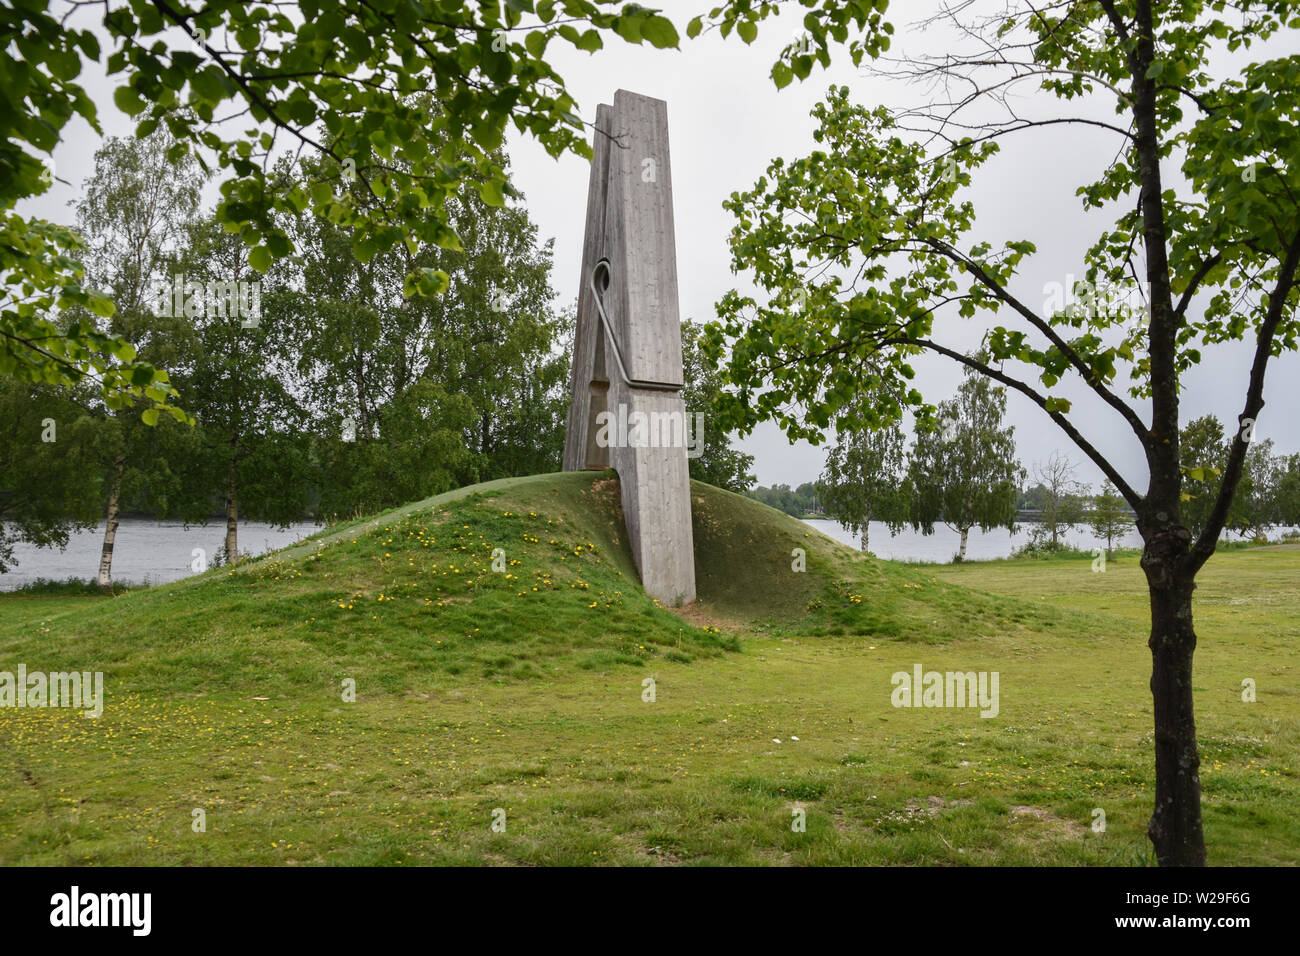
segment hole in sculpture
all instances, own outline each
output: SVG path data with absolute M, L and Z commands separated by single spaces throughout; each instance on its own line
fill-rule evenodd
M 597 441 L 599 430 L 599 416 L 608 410 L 609 379 L 606 369 L 606 336 L 603 323 L 597 321 L 592 366 L 592 376 L 588 386 L 590 397 L 588 408 L 587 442 L 585 468 L 595 470 L 604 470 L 610 466 L 609 449 L 600 445 Z M 594 291 L 600 297 L 609 287 L 609 260 L 601 259 L 593 272 Z

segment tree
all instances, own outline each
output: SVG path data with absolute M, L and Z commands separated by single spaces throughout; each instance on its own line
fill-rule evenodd
M 794 517 L 801 518 L 807 513 L 816 511 L 818 504 L 818 493 L 815 483 L 805 482 L 796 489 L 792 489 L 788 484 L 777 484 L 771 487 L 760 486 L 743 491 L 746 496 Z
M 1201 534 L 1213 515 L 1218 485 L 1227 463 L 1229 444 L 1225 439 L 1222 423 L 1214 415 L 1206 415 L 1190 422 L 1181 428 L 1179 437 L 1180 467 L 1183 475 L 1182 508 L 1183 521 L 1192 534 Z M 1234 501 L 1232 511 L 1238 508 Z
M 184 339 L 186 315 L 162 315 L 153 308 L 155 287 L 171 287 L 175 260 L 184 231 L 198 207 L 202 177 L 195 161 L 183 156 L 168 158 L 175 143 L 162 130 L 142 139 L 109 138 L 95 154 L 95 172 L 85 183 L 84 195 L 75 203 L 77 228 L 85 244 L 85 274 L 108 296 L 115 307 L 106 332 L 152 366 L 163 366 L 176 356 L 175 343 Z M 146 455 L 157 447 L 149 425 L 156 424 L 159 408 L 147 408 L 143 419 L 103 399 L 96 403 L 100 427 L 94 444 L 106 475 L 105 524 L 98 575 L 99 587 L 111 586 L 113 553 L 122 499 L 141 492 L 158 463 Z M 167 405 L 167 396 L 157 384 L 146 383 L 145 394 L 157 404 Z M 185 415 L 173 407 L 174 418 L 189 422 Z M 80 310 L 87 324 L 95 320 L 90 314 Z
M 1036 483 L 1031 487 L 1025 488 L 1017 499 L 1017 508 L 1023 510 L 1034 510 L 1041 511 L 1048 493 L 1041 483 Z
M 1249 432 L 1260 416 L 1268 360 L 1300 342 L 1295 312 L 1300 246 L 1300 167 L 1294 161 L 1300 93 L 1293 56 L 1265 59 L 1215 74 L 1225 54 L 1278 34 L 1296 35 L 1291 4 L 1244 1 L 1227 17 L 1205 0 L 1157 6 L 1149 0 L 1101 0 L 1090 4 L 1016 5 L 981 19 L 969 3 L 944 10 L 971 43 L 890 67 L 934 90 L 967 89 L 913 109 L 862 108 L 841 87 L 815 108 L 817 149 L 800 159 L 774 161 L 753 189 L 731 196 L 733 267 L 755 282 L 756 295 L 727 294 L 706 345 L 738 393 L 727 409 L 732 423 L 776 419 L 791 436 L 815 440 L 855 391 L 858 363 L 869 360 L 912 406 L 932 408 L 912 385 L 913 361 L 922 354 L 950 359 L 1019 394 L 1041 410 L 1113 484 L 1135 512 L 1150 595 L 1155 793 L 1148 833 L 1163 866 L 1205 863 L 1192 680 L 1195 633 L 1191 603 L 1197 573 L 1213 555 L 1241 479 Z M 1090 287 L 1138 289 L 1141 309 L 1114 308 L 1112 296 L 1088 296 L 1078 309 L 1048 300 L 1041 308 L 1018 294 L 1014 277 L 1036 246 L 1016 237 L 999 244 L 970 237 L 976 210 L 965 190 L 1007 136 L 1026 152 L 1043 130 L 1058 136 L 1038 147 L 1056 151 L 1065 128 L 1103 138 L 1106 161 L 1077 192 L 1086 210 L 1113 211 L 1114 219 L 1085 254 L 1083 273 Z M 1212 344 L 1245 338 L 1254 348 L 1237 424 L 1203 529 L 1194 536 L 1184 517 L 1179 431 L 1180 380 Z M 1072 402 L 1056 387 L 1067 378 L 1124 427 L 1147 461 L 1146 488 L 1128 481 L 1071 416 Z M 960 327 L 983 312 L 988 362 L 965 355 Z M 1051 166 L 1051 151 L 1041 151 L 1040 169 Z M 1047 96 L 1018 97 L 1033 86 Z
M 1113 485 L 1107 480 L 1101 490 L 1094 498 L 1093 509 L 1087 518 L 1096 538 L 1105 542 L 1107 557 L 1112 553 L 1114 539 L 1124 534 L 1132 523 L 1126 504 L 1122 496 L 1118 495 Z
M 824 493 L 824 487 L 821 482 L 803 482 L 794 489 L 794 495 L 800 515 L 821 511 L 821 500 Z
M 240 518 L 265 521 L 283 527 L 304 516 L 312 487 L 310 451 L 305 412 L 286 375 L 297 341 L 296 329 L 276 320 L 276 287 L 284 270 L 282 263 L 264 278 L 250 268 L 245 247 L 211 215 L 194 221 L 179 265 L 185 291 L 182 313 L 191 326 L 178 359 L 177 383 L 198 422 L 198 444 L 183 473 L 187 514 L 202 513 L 204 522 L 218 500 L 223 506 L 226 529 L 223 555 L 228 562 L 239 560 L 238 527 Z
M 310 407 L 325 472 L 322 508 L 332 514 L 374 511 L 479 481 L 559 469 L 571 359 L 566 338 L 573 319 L 553 309 L 551 242 L 539 243 L 537 229 L 522 204 L 492 206 L 471 193 L 449 203 L 451 221 L 462 241 L 458 250 L 396 248 L 362 260 L 356 256 L 348 230 L 302 213 L 289 228 L 301 253 L 302 281 L 290 278 L 274 321 L 297 329 L 294 373 Z M 400 293 L 403 277 L 416 268 L 439 268 L 449 275 L 448 290 L 438 297 L 405 297 Z M 285 176 L 314 178 L 315 164 L 305 163 L 300 171 L 285 170 Z
M 894 533 L 901 528 L 907 516 L 907 497 L 903 487 L 906 468 L 902 430 L 896 420 L 882 419 L 875 410 L 879 404 L 890 401 L 889 396 L 865 390 L 847 409 L 847 413 L 839 424 L 836 444 L 829 450 L 821 484 L 823 505 L 827 515 L 837 520 L 853 533 L 861 535 L 861 551 L 869 551 L 869 524 L 872 519 L 886 522 Z
M 999 526 L 1015 528 L 1017 492 L 1024 473 L 1016 458 L 1013 427 L 1003 425 L 1007 401 L 1004 389 L 979 376 L 966 374 L 955 397 L 939 404 L 935 423 L 917 429 L 907 475 L 907 488 L 911 498 L 910 517 L 913 527 L 931 535 L 935 522 L 943 522 L 961 535 L 957 561 L 965 561 L 969 532 L 974 526 L 986 531 Z
M 13 544 L 21 541 L 39 546 L 67 546 L 70 531 L 95 527 L 102 505 L 102 485 L 96 446 L 99 430 L 95 416 L 81 404 L 89 397 L 84 385 L 72 391 L 0 377 L 0 574 L 14 566 Z
M 1275 494 L 1277 506 L 1277 516 L 1280 524 L 1292 527 L 1300 527 L 1300 453 L 1289 455 L 1280 463 L 1277 477 Z
M 1033 532 L 1034 538 L 1042 545 L 1054 551 L 1061 549 L 1060 536 L 1076 524 L 1082 521 L 1084 515 L 1083 496 L 1086 490 L 1084 485 L 1075 479 L 1075 466 L 1069 458 L 1054 451 L 1046 461 L 1035 465 L 1035 474 L 1038 484 L 1043 490 L 1039 523 Z
M 682 396 L 688 417 L 702 414 L 703 427 L 694 437 L 699 446 L 699 456 L 689 458 L 689 477 L 730 491 L 743 492 L 753 484 L 755 477 L 749 473 L 755 458 L 732 447 L 729 435 L 717 429 L 713 409 L 716 398 L 724 390 L 721 376 L 710 363 L 705 362 L 699 348 L 702 326 L 689 320 L 681 322 L 681 335 L 683 362 L 683 383 Z
M 1229 524 L 1243 537 L 1266 538 L 1269 530 L 1282 522 L 1280 494 L 1285 475 L 1286 460 L 1272 454 L 1273 444 L 1271 439 L 1253 441 L 1245 457 L 1240 489 L 1230 513 Z

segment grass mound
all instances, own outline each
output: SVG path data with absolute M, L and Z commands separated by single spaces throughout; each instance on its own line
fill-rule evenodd
M 528 679 L 570 668 L 601 670 L 662 659 L 683 663 L 740 649 L 737 630 L 813 636 L 856 635 L 872 640 L 897 637 L 940 643 L 972 622 L 1004 630 L 1019 612 L 1007 602 L 941 582 L 926 573 L 862 556 L 790 517 L 744 497 L 695 482 L 692 488 L 699 602 L 684 615 L 663 607 L 643 594 L 627 544 L 617 478 L 608 472 L 545 475 L 475 485 L 320 533 L 303 542 L 255 561 L 110 599 L 66 602 L 35 620 L 18 614 L 0 632 L 0 655 L 41 669 L 105 671 L 120 692 L 188 694 L 236 690 L 270 695 L 337 688 L 350 677 L 361 693 L 421 693 L 456 681 Z
M 1025 605 L 947 584 L 925 569 L 879 560 L 848 547 L 784 513 L 746 497 L 694 482 L 692 505 L 699 613 L 715 616 L 746 629 L 786 635 L 897 638 L 933 643 L 947 642 L 957 631 L 983 633 L 1012 631 L 1025 621 Z

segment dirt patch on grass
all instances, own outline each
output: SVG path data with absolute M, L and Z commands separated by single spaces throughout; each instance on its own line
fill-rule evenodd
M 1010 807 L 1010 815 L 1014 818 L 1024 818 L 1029 817 L 1048 824 L 1058 829 L 1068 836 L 1081 836 L 1085 831 L 1085 827 L 1075 821 L 1062 818 L 1043 808 L 1024 805 Z
M 915 798 L 909 799 L 905 808 L 914 815 L 919 813 L 933 817 L 945 810 L 969 806 L 974 801 L 966 799 L 949 800 L 940 796 L 930 795 L 923 803 Z
M 706 602 L 697 601 L 693 604 L 685 607 L 664 607 L 669 611 L 688 623 L 696 627 L 712 626 L 720 630 L 739 633 L 748 631 L 744 624 L 720 612 L 717 608 Z

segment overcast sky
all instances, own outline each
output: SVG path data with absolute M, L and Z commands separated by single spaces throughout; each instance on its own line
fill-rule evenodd
M 607 49 L 591 56 L 555 42 L 547 50 L 589 122 L 619 87 L 668 101 L 681 316 L 698 320 L 715 319 L 714 304 L 729 288 L 750 289 L 744 277 L 731 274 L 726 240 L 733 220 L 720 206 L 731 191 L 749 189 L 773 157 L 802 157 L 813 147 L 811 109 L 832 83 L 849 85 L 855 101 L 868 106 L 913 104 L 924 94 L 917 88 L 864 75 L 841 49 L 834 67 L 777 92 L 767 74 L 780 49 L 798 34 L 800 17 L 788 15 L 764 24 L 754 45 L 708 33 L 673 52 L 633 46 L 607 35 Z M 1073 189 L 1091 180 L 1115 152 L 1117 135 L 1096 128 L 1066 126 L 1005 137 L 1001 155 L 978 171 L 972 192 L 978 215 L 976 236 L 996 243 L 1028 237 L 1040 251 L 1023 265 L 1013 288 L 1028 304 L 1042 304 L 1044 286 L 1080 274 L 1082 253 L 1105 226 L 1107 217 L 1083 216 Z M 555 284 L 562 304 L 577 297 L 588 178 L 588 162 L 570 156 L 554 161 L 537 143 L 516 135 L 509 142 L 514 179 L 543 238 L 555 237 Z M 1242 407 L 1252 345 L 1237 343 L 1205 350 L 1202 365 L 1184 377 L 1183 421 L 1213 412 L 1231 428 Z M 1053 392 L 1075 400 L 1071 418 L 1136 487 L 1145 488 L 1146 469 L 1138 444 L 1116 413 L 1099 402 L 1081 385 Z M 754 457 L 759 484 L 815 480 L 824 464 L 825 448 L 790 443 L 775 426 L 761 426 L 739 444 Z M 1295 415 L 1300 378 L 1300 356 L 1290 354 L 1271 362 L 1257 437 L 1274 439 L 1281 451 L 1300 451 L 1300 416 Z M 1081 479 L 1097 484 L 1102 476 L 1035 405 L 1013 393 L 1008 412 L 1026 468 L 1059 450 L 1077 461 Z M 73 120 L 55 154 L 58 177 L 78 186 L 92 171 L 97 137 L 82 121 Z M 899 28 L 892 53 L 945 52 L 948 36 L 942 29 L 907 30 L 934 2 L 891 3 L 891 17 Z M 946 359 L 926 357 L 917 362 L 919 388 L 933 403 L 951 396 L 961 371 Z M 82 78 L 98 105 L 106 134 L 127 135 L 133 126 L 111 103 L 111 84 L 94 65 Z M 78 191 L 61 184 L 20 211 L 71 222 L 66 204 Z M 951 317 L 945 338 L 969 350 L 977 345 L 984 327 Z M 707 8 L 707 0 L 666 0 L 659 4 L 683 30 L 690 16 Z
M 753 46 L 714 34 L 683 42 L 681 52 L 653 51 L 611 41 L 603 53 L 557 55 L 555 63 L 590 121 L 597 103 L 609 102 L 618 87 L 663 99 L 668 103 L 682 317 L 714 320 L 714 303 L 730 288 L 750 289 L 745 277 L 732 275 L 726 241 L 734 220 L 720 205 L 731 192 L 750 188 L 773 157 L 798 158 L 813 149 L 811 110 L 831 84 L 848 85 L 856 102 L 869 106 L 914 104 L 925 92 L 917 87 L 865 75 L 841 52 L 833 67 L 777 92 L 767 75 L 778 53 L 799 31 L 799 17 L 788 16 L 763 26 Z M 1084 217 L 1073 189 L 1093 179 L 1115 154 L 1117 135 L 1094 127 L 1063 126 L 1004 137 L 1001 155 L 977 171 L 974 189 L 978 235 L 998 244 L 1009 239 L 1032 238 L 1040 252 L 1025 263 L 1013 288 L 1031 305 L 1042 303 L 1044 285 L 1082 274 L 1082 254 L 1108 222 L 1103 216 Z M 543 235 L 556 237 L 556 284 L 566 303 L 577 295 L 588 177 L 588 163 L 571 156 L 555 162 L 536 144 L 518 137 L 510 143 L 515 178 Z M 1213 412 L 1231 429 L 1242 407 L 1253 345 L 1239 343 L 1205 350 L 1203 364 L 1184 378 L 1183 421 Z M 1145 458 L 1126 424 L 1081 385 L 1054 392 L 1076 400 L 1071 416 L 1085 436 L 1116 462 L 1129 481 L 1145 489 Z M 739 443 L 754 457 L 759 484 L 798 483 L 816 478 L 825 461 L 825 446 L 791 445 L 779 429 L 769 424 Z M 1080 464 L 1079 477 L 1097 485 L 1102 476 L 1036 405 L 1013 392 L 1008 412 L 1026 468 L 1058 449 Z M 1300 421 L 1295 414 L 1300 358 L 1293 354 L 1272 362 L 1257 437 L 1274 439 L 1281 450 L 1300 450 Z M 890 13 L 899 30 L 891 53 L 943 53 L 949 36 L 939 29 L 907 30 L 934 2 L 891 3 Z M 917 361 L 919 387 L 931 402 L 950 397 L 961 377 L 960 369 L 940 356 Z M 968 349 L 977 346 L 983 328 L 950 318 L 950 335 Z M 671 0 L 660 5 L 681 25 L 706 4 Z M 1061 115 L 1053 98 L 1043 104 Z

